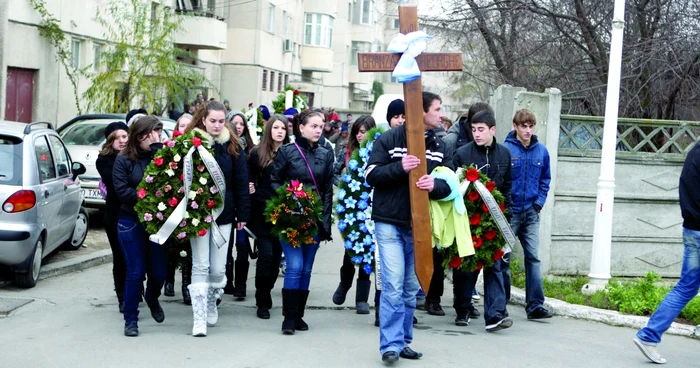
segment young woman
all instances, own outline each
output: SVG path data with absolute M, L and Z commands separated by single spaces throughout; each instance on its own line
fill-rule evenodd
M 286 334 L 294 334 L 295 330 L 308 330 L 308 326 L 302 319 L 309 293 L 310 278 L 314 260 L 320 241 L 331 240 L 331 209 L 333 198 L 332 182 L 333 172 L 333 152 L 324 145 L 319 143 L 323 133 L 324 117 L 322 112 L 314 110 L 302 112 L 298 118 L 299 125 L 298 130 L 299 134 L 295 142 L 283 146 L 279 149 L 273 165 L 272 174 L 273 189 L 293 180 L 298 180 L 307 188 L 311 188 L 318 192 L 323 205 L 323 222 L 319 224 L 319 233 L 313 243 L 302 245 L 296 248 L 284 241 L 281 242 L 286 261 L 286 268 L 283 293 L 283 308 L 285 317 L 282 326 L 282 332 Z
M 229 294 L 233 294 L 234 298 L 240 301 L 245 299 L 247 292 L 247 282 L 249 266 L 249 256 L 252 256 L 252 251 L 247 233 L 244 231 L 236 231 L 231 236 L 227 258 L 226 267 L 227 283 L 223 293 Z M 247 120 L 241 111 L 233 111 L 228 113 L 227 118 L 233 127 L 237 137 L 239 138 L 243 146 L 245 153 L 249 156 L 254 146 L 247 124 Z M 236 256 L 235 263 L 231 252 L 235 241 Z M 254 190 L 251 183 L 249 187 L 249 193 L 253 194 Z
M 255 286 L 256 290 L 255 296 L 257 308 L 257 316 L 262 319 L 269 319 L 272 305 L 271 292 L 277 278 L 282 250 L 280 242 L 278 237 L 271 235 L 271 226 L 266 221 L 263 214 L 267 201 L 275 195 L 275 191 L 272 186 L 271 177 L 274 161 L 279 148 L 284 144 L 290 143 L 287 131 L 287 118 L 282 115 L 272 115 L 268 120 L 265 126 L 265 133 L 261 143 L 252 150 L 248 160 L 250 179 L 254 186 L 254 192 L 251 196 L 252 209 L 251 214 L 251 220 L 248 226 L 257 238 L 256 243 L 258 251 L 256 266 Z
M 189 251 L 181 266 L 182 284 L 181 289 L 183 296 L 183 303 L 186 305 L 191 305 L 191 299 L 188 287 L 191 282 L 191 270 L 192 266 L 191 253 Z M 164 296 L 174 296 L 174 285 L 175 273 L 180 255 L 176 253 L 169 253 L 168 265 L 164 290 Z M 192 120 L 192 115 L 185 113 L 177 121 L 176 126 L 176 130 L 184 133 L 185 130 Z M 182 240 L 174 238 L 170 240 L 177 242 Z
M 237 220 L 236 229 L 241 231 L 248 220 L 250 208 L 249 203 L 249 192 L 246 156 L 240 142 L 225 118 L 226 112 L 224 105 L 217 101 L 208 101 L 196 112 L 192 123 L 186 128 L 186 133 L 195 129 L 212 144 L 216 162 L 225 179 L 224 209 L 216 221 L 216 223 L 225 239 L 225 244 L 216 244 L 211 236 L 211 230 L 206 235 L 191 239 L 193 264 L 192 269 L 192 282 L 189 286 L 193 311 L 193 336 L 206 336 L 207 324 L 214 325 L 218 319 L 217 300 L 221 295 L 226 282 L 225 270 L 227 246 L 232 229 L 232 224 Z
M 128 126 L 122 122 L 112 122 L 105 129 L 104 133 L 106 141 L 102 148 L 96 161 L 96 166 L 103 183 L 107 189 L 107 194 L 105 201 L 104 225 L 113 256 L 113 266 L 112 270 L 115 290 L 118 299 L 119 311 L 123 314 L 124 302 L 124 288 L 126 277 L 126 265 L 117 232 L 117 225 L 121 203 L 115 191 L 112 176 L 115 161 L 120 151 L 124 149 L 128 141 Z
M 146 168 L 153 158 L 156 151 L 162 147 L 161 138 L 162 124 L 157 117 L 140 115 L 131 119 L 135 120 L 130 127 L 127 145 L 115 160 L 112 179 L 115 192 L 121 203 L 118 224 L 118 235 L 126 263 L 126 279 L 124 291 L 124 316 L 125 322 L 124 335 L 129 336 L 138 336 L 138 306 L 141 298 L 142 282 L 148 273 L 145 300 L 155 321 L 161 324 L 166 317 L 158 301 L 166 274 L 167 264 L 167 251 L 165 246 L 151 242 L 134 209 L 137 199 L 136 189 L 143 178 Z

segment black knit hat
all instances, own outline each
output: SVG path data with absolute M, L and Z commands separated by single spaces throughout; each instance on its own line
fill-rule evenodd
M 129 128 L 124 122 L 119 121 L 115 121 L 107 125 L 107 126 L 104 131 L 104 135 L 106 140 L 112 132 L 119 130 L 123 130 L 127 132 L 128 134 Z
M 484 123 L 490 128 L 496 126 L 496 122 L 493 113 L 487 110 L 482 110 L 473 115 L 472 119 L 471 120 L 471 124 Z
M 387 119 L 387 123 L 390 123 L 392 117 L 399 115 L 405 114 L 405 108 L 404 101 L 400 99 L 396 99 L 390 103 L 387 110 L 387 114 L 386 119 Z

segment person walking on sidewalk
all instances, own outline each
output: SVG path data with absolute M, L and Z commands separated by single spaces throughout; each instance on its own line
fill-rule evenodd
M 375 236 L 379 251 L 382 287 L 379 318 L 380 326 L 380 352 L 385 363 L 392 364 L 401 357 L 405 359 L 418 359 L 423 356 L 409 347 L 413 339 L 413 318 L 416 306 L 416 295 L 419 289 L 419 285 L 415 270 L 413 235 L 411 227 L 411 206 L 409 194 L 409 172 L 419 167 L 420 161 L 417 157 L 406 153 L 407 141 L 406 126 L 402 125 L 392 129 L 383 134 L 375 141 L 365 173 L 367 183 L 374 187 L 373 209 L 372 218 L 375 222 Z M 427 174 L 422 176 L 415 184 L 419 189 L 427 191 L 431 199 L 441 199 L 447 197 L 451 191 L 445 180 L 435 179 L 429 175 L 437 166 L 453 167 L 450 152 L 445 149 L 445 145 L 432 131 L 440 125 L 442 114 L 442 101 L 438 95 L 423 91 L 423 120 L 425 131 L 425 137 Z
M 113 172 L 113 182 L 115 191 L 121 203 L 118 225 L 118 235 L 126 263 L 126 279 L 124 291 L 124 317 L 125 323 L 124 332 L 126 336 L 138 336 L 138 310 L 144 278 L 148 274 L 145 300 L 155 321 L 160 324 L 166 318 L 158 300 L 165 280 L 167 264 L 167 253 L 166 246 L 151 242 L 148 234 L 139 220 L 134 207 L 138 199 L 136 189 L 142 180 L 147 167 L 156 153 L 163 145 L 161 141 L 162 124 L 156 116 L 136 115 L 132 119 L 127 145 L 115 160 Z
M 123 313 L 124 305 L 124 287 L 126 279 L 126 264 L 121 246 L 119 242 L 117 227 L 121 204 L 114 187 L 113 179 L 113 172 L 114 164 L 119 153 L 125 148 L 128 141 L 128 134 L 129 128 L 125 123 L 117 121 L 109 124 L 105 129 L 104 133 L 106 141 L 102 148 L 96 161 L 96 167 L 101 177 L 101 181 L 106 188 L 106 192 L 104 216 L 104 226 L 113 256 L 112 271 L 115 290 L 118 301 L 118 306 L 120 313 Z
M 526 311 L 528 319 L 538 319 L 551 318 L 552 314 L 543 307 L 544 299 L 543 284 L 540 261 L 538 256 L 539 242 L 539 214 L 545 203 L 549 191 L 551 178 L 549 153 L 545 145 L 538 142 L 537 136 L 533 134 L 536 123 L 536 116 L 531 110 L 523 109 L 516 112 L 513 119 L 513 130 L 508 134 L 504 144 L 509 150 L 511 154 L 511 170 L 513 183 L 511 192 L 512 206 L 511 228 L 520 241 L 524 252 L 526 284 Z M 505 287 L 510 288 L 509 275 Z
M 235 137 L 233 129 L 225 120 L 226 109 L 219 101 L 207 101 L 196 113 L 191 124 L 186 128 L 186 133 L 195 130 L 212 144 L 214 158 L 225 180 L 225 189 L 223 209 L 216 222 L 225 240 L 224 244 L 216 244 L 210 230 L 203 236 L 199 236 L 191 239 L 192 255 L 192 282 L 189 286 L 193 312 L 193 323 L 192 336 L 199 337 L 207 336 L 207 325 L 214 325 L 218 320 L 217 299 L 221 297 L 226 281 L 225 269 L 226 255 L 234 221 L 238 230 L 242 230 L 248 220 L 250 211 L 247 158 L 240 141 Z
M 667 331 L 671 324 L 688 303 L 692 299 L 697 295 L 700 287 L 700 144 L 696 143 L 694 147 L 688 154 L 680 177 L 679 192 L 679 198 L 683 223 L 683 234 L 684 254 L 680 280 L 664 299 L 650 318 L 646 326 L 637 332 L 634 342 L 644 355 L 651 361 L 658 364 L 666 364 L 666 359 L 662 357 L 656 348 L 661 341 L 662 335 Z
M 318 225 L 318 233 L 313 242 L 296 247 L 285 241 L 281 241 L 283 251 L 286 261 L 283 294 L 283 305 L 284 319 L 281 330 L 285 334 L 294 334 L 296 330 L 304 331 L 310 328 L 303 318 L 309 294 L 310 279 L 314 261 L 320 241 L 331 240 L 331 210 L 333 202 L 333 168 L 334 160 L 333 151 L 323 143 L 322 137 L 324 122 L 324 114 L 319 110 L 308 110 L 296 116 L 294 129 L 298 131 L 295 142 L 283 146 L 279 149 L 273 165 L 272 174 L 272 184 L 275 189 L 292 180 L 298 180 L 307 188 L 313 188 L 319 195 L 323 208 L 323 222 Z

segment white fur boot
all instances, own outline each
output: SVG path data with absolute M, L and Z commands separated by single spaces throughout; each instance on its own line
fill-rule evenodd
M 197 337 L 202 337 L 207 335 L 207 309 L 208 289 L 209 287 L 207 283 L 197 283 L 188 285 L 192 302 L 193 318 L 193 323 L 192 336 Z
M 217 323 L 218 319 L 218 312 L 217 301 L 223 292 L 223 288 L 214 288 L 209 285 L 207 296 L 207 314 L 206 318 L 208 326 L 213 326 Z

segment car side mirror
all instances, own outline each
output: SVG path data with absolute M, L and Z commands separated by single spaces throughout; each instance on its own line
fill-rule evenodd
M 82 163 L 78 162 L 74 162 L 72 165 L 73 179 L 74 180 L 80 175 L 84 174 L 86 172 L 86 168 Z

